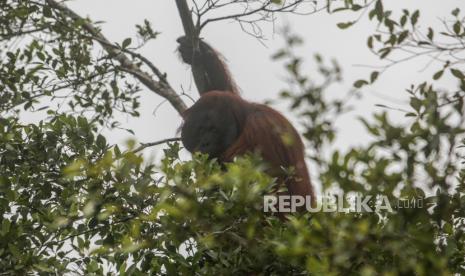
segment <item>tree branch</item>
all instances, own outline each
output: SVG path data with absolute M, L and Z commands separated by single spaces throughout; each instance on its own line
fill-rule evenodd
M 271 13 L 285 12 L 285 11 L 289 12 L 291 11 L 300 4 L 304 2 L 304 0 L 297 0 L 287 5 L 283 4 L 283 6 L 279 8 L 273 9 L 267 8 L 274 3 L 273 2 L 272 0 L 268 0 L 259 7 L 258 8 L 247 11 L 240 13 L 229 15 L 213 18 L 208 19 L 200 25 L 200 30 L 204 28 L 207 24 L 212 22 L 230 19 L 236 19 L 236 20 L 240 18 L 245 17 L 261 12 Z
M 178 10 L 183 26 L 185 34 L 192 42 L 194 51 L 193 52 L 194 55 L 200 53 L 199 46 L 199 40 L 200 28 L 198 23 L 196 27 L 194 25 L 189 7 L 187 4 L 186 0 L 176 0 Z M 202 64 L 199 64 L 194 61 L 197 60 L 193 57 L 192 59 L 194 62 L 191 65 L 192 72 L 196 86 L 199 92 L 201 91 L 205 91 L 204 87 L 207 87 L 208 80 L 208 76 L 205 69 Z
M 119 62 L 122 70 L 131 74 L 147 87 L 150 90 L 168 100 L 175 109 L 181 114 L 187 109 L 186 105 L 169 84 L 164 77 L 158 81 L 154 80 L 149 74 L 143 71 L 125 55 L 123 51 L 109 41 L 100 31 L 100 30 L 70 9 L 66 5 L 59 3 L 54 0 L 46 0 L 47 4 L 51 7 L 62 12 L 64 14 L 74 20 L 84 22 L 82 26 L 103 48 L 111 57 Z
M 193 21 L 191 16 L 191 12 L 186 1 L 187 0 L 176 0 L 176 3 L 178 10 L 183 26 L 184 31 L 186 35 L 187 36 L 192 39 L 194 38 L 195 34 L 195 29 Z
M 169 138 L 167 139 L 166 139 L 154 142 L 148 143 L 141 143 L 141 146 L 140 146 L 134 150 L 133 149 L 133 153 L 136 153 L 145 149 L 146 148 L 159 145 L 164 143 L 180 141 L 181 138 Z

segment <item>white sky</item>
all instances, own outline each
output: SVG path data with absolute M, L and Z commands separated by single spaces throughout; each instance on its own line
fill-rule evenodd
M 148 19 L 156 30 L 162 33 L 159 38 L 146 46 L 141 52 L 168 75 L 168 79 L 174 88 L 180 92 L 182 86 L 194 99 L 198 96 L 192 85 L 192 78 L 189 68 L 181 63 L 175 51 L 176 45 L 175 39 L 183 33 L 175 2 L 171 0 L 76 0 L 67 4 L 82 16 L 88 16 L 95 21 L 104 21 L 103 32 L 108 39 L 115 42 L 121 42 L 127 37 L 135 37 L 135 25 L 142 23 L 144 19 Z M 357 16 L 352 13 L 341 13 L 330 15 L 323 13 L 307 16 L 289 15 L 277 21 L 277 27 L 288 21 L 294 32 L 302 36 L 306 43 L 298 51 L 307 60 L 307 75 L 312 76 L 316 75 L 312 70 L 313 54 L 319 51 L 324 57 L 337 59 L 343 70 L 344 82 L 334 93 L 347 93 L 356 79 L 368 77 L 372 69 L 353 66 L 357 64 L 382 65 L 367 49 L 366 40 L 375 28 L 374 22 L 363 20 L 348 30 L 338 30 L 336 23 L 354 20 Z M 279 91 L 287 86 L 283 79 L 285 72 L 283 67 L 269 58 L 283 45 L 278 35 L 273 36 L 270 25 L 267 34 L 267 49 L 250 36 L 244 33 L 236 23 L 222 22 L 208 25 L 201 35 L 226 57 L 232 73 L 242 90 L 242 96 L 249 100 L 261 102 L 267 99 L 276 99 Z M 383 104 L 395 107 L 408 108 L 405 90 L 414 80 L 421 81 L 421 76 L 429 77 L 440 68 L 434 64 L 422 73 L 418 71 L 427 63 L 428 59 L 416 59 L 410 62 L 402 64 L 388 70 L 375 85 L 363 90 L 364 99 L 356 104 L 356 110 L 338 121 L 339 137 L 337 146 L 343 149 L 351 145 L 365 142 L 369 139 L 356 119 L 358 115 L 367 116 L 375 111 L 382 110 L 374 104 Z M 176 136 L 176 131 L 181 123 L 181 118 L 167 102 L 153 114 L 155 107 L 161 103 L 164 99 L 145 89 L 141 94 L 141 116 L 137 118 L 124 117 L 120 119 L 123 125 L 134 130 L 139 141 L 148 142 Z M 439 18 L 447 17 L 454 7 L 465 7 L 463 0 L 391 0 L 386 8 L 398 13 L 402 8 L 421 9 L 420 26 L 439 26 Z M 117 130 L 107 134 L 111 141 L 120 143 L 130 137 L 129 133 Z M 292 118 L 285 106 L 281 105 L 276 108 Z M 450 88 L 455 86 L 450 79 L 441 84 Z M 394 119 L 403 121 L 403 114 L 394 112 Z M 159 157 L 161 148 L 156 148 L 152 151 Z M 313 180 L 317 173 L 310 168 Z M 386 98 L 396 99 L 396 102 L 386 100 Z M 190 99 L 185 99 L 186 103 L 190 104 Z

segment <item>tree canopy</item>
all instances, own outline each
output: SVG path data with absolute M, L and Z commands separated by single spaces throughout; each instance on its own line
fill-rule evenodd
M 139 117 L 139 96 L 143 87 L 165 99 L 180 113 L 187 107 L 161 68 L 139 53 L 139 49 L 159 35 L 148 19 L 135 27 L 140 41 L 110 42 L 101 31 L 99 22 L 81 16 L 56 0 L 1 0 L 0 6 L 0 275 L 86 274 L 155 275 L 457 275 L 465 274 L 465 173 L 463 169 L 465 72 L 465 17 L 457 7 L 441 21 L 420 27 L 421 12 L 417 10 L 392 11 L 385 8 L 385 0 L 307 1 L 303 0 L 189 1 L 188 12 L 180 10 L 187 34 L 198 35 L 207 24 L 212 26 L 219 21 L 232 21 L 255 38 L 262 39 L 260 24 L 271 24 L 280 13 L 292 13 L 310 16 L 315 13 L 345 13 L 353 20 L 337 24 L 340 29 L 350 28 L 366 17 L 378 28 L 367 39 L 367 48 L 386 64 L 355 81 L 352 89 L 335 98 L 326 96 L 332 86 L 342 80 L 343 72 L 338 64 L 319 55 L 300 57 L 294 50 L 303 43 L 290 29 L 282 34 L 287 44 L 272 57 L 284 64 L 289 88 L 282 91 L 281 98 L 300 119 L 309 159 L 318 169 L 318 181 L 324 189 L 375 197 L 385 195 L 394 208 L 393 212 L 323 212 L 296 214 L 284 221 L 263 212 L 263 196 L 273 190 L 276 183 L 265 173 L 260 158 L 252 155 L 238 158 L 224 167 L 205 155 L 195 154 L 188 161 L 180 158 L 181 145 L 173 139 L 153 143 L 166 143 L 161 162 L 144 161 L 142 152 L 152 144 L 110 144 L 102 131 L 120 127 L 115 114 Z M 389 116 L 394 110 L 387 103 L 379 113 L 359 118 L 371 142 L 341 151 L 333 147 L 338 134 L 333 121 L 350 110 L 352 96 L 364 97 L 364 89 L 383 77 L 386 70 L 420 56 L 428 56 L 438 72 L 424 80 L 414 80 L 406 89 L 410 102 L 403 122 L 392 121 Z M 39 123 L 24 123 L 22 114 L 47 111 Z M 319 69 L 309 75 L 301 69 L 304 62 L 313 62 Z M 413 209 L 398 204 L 404 199 L 425 203 Z M 452 78 L 448 88 L 437 84 L 441 78 Z

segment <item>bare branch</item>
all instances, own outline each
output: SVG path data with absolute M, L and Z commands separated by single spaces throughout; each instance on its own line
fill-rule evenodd
M 176 0 L 176 3 L 180 17 L 181 18 L 185 34 L 190 38 L 194 38 L 196 30 L 191 16 L 191 12 L 187 3 L 186 0 Z
M 324 8 L 318 9 L 314 0 L 285 0 L 278 4 L 272 0 L 205 0 L 201 5 L 194 0 L 192 9 L 189 8 L 186 0 L 176 0 L 177 7 L 182 21 L 185 34 L 192 42 L 194 56 L 198 51 L 199 47 L 198 43 L 201 30 L 209 23 L 224 20 L 234 20 L 238 22 L 243 31 L 258 39 L 261 44 L 264 36 L 261 28 L 257 22 L 274 22 L 276 18 L 276 13 L 283 13 L 296 12 L 297 7 L 301 7 L 301 4 L 308 3 L 312 6 L 308 14 L 318 12 Z M 201 64 L 193 64 L 191 66 L 195 84 L 199 92 L 204 90 L 205 85 L 208 81 L 206 71 Z M 239 10 L 238 12 L 228 15 L 210 18 L 204 20 L 203 18 L 208 13 L 225 7 L 230 5 L 233 10 Z M 196 23 L 194 26 L 193 13 L 196 17 Z M 251 31 L 247 30 L 246 26 L 250 27 Z
M 252 21 L 261 21 L 273 16 L 276 13 L 284 13 L 295 12 L 298 6 L 304 3 L 309 1 L 305 0 L 294 0 L 287 3 L 289 1 L 284 1 L 281 7 L 275 8 L 271 8 L 272 5 L 277 5 L 271 0 L 266 0 L 257 7 L 257 5 L 252 9 L 252 4 L 247 1 L 232 1 L 228 3 L 219 4 L 215 3 L 212 3 L 201 13 L 198 15 L 205 15 L 208 11 L 229 5 L 232 5 L 241 3 L 245 4 L 244 10 L 239 13 L 228 15 L 212 18 L 207 19 L 200 25 L 200 29 L 204 28 L 207 24 L 212 22 L 232 19 L 241 22 L 242 18 L 246 18 L 250 16 L 255 14 L 259 14 L 259 19 L 253 20 Z M 312 13 L 321 10 L 314 7 Z M 245 20 L 246 22 L 250 23 L 251 20 Z M 312 6 L 314 3 L 312 0 Z
M 148 143 L 141 143 L 141 146 L 140 146 L 134 150 L 133 149 L 133 153 L 136 153 L 141 151 L 145 149 L 146 148 L 159 145 L 162 144 L 170 142 L 173 142 L 180 141 L 181 138 L 170 138 L 166 139 L 154 142 Z
M 200 22 L 195 27 L 192 19 L 191 12 L 187 4 L 186 0 L 176 0 L 176 2 L 183 26 L 185 34 L 191 41 L 194 50 L 194 54 L 199 52 L 199 37 L 200 29 L 198 26 Z M 207 78 L 207 74 L 205 69 L 202 64 L 193 63 L 191 66 L 192 73 L 194 78 L 194 81 L 199 92 L 205 90 L 204 87 L 206 87 L 208 82 Z

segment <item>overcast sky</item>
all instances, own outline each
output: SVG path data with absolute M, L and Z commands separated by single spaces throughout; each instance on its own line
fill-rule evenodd
M 135 25 L 148 18 L 155 30 L 161 32 L 159 38 L 146 46 L 141 52 L 166 73 L 172 86 L 179 91 L 183 88 L 194 98 L 198 97 L 192 82 L 191 74 L 189 68 L 181 63 L 175 51 L 176 45 L 175 39 L 183 33 L 181 24 L 174 1 L 170 0 L 75 0 L 67 4 L 82 16 L 89 16 L 92 20 L 105 22 L 102 26 L 104 35 L 111 41 L 119 42 L 128 37 L 135 37 Z M 363 20 L 349 30 L 340 30 L 336 27 L 337 23 L 355 19 L 355 13 L 342 13 L 330 15 L 323 12 L 309 16 L 287 15 L 276 22 L 277 29 L 285 23 L 289 23 L 294 32 L 304 38 L 306 44 L 298 50 L 303 57 L 307 57 L 306 72 L 309 76 L 316 75 L 312 71 L 313 54 L 319 52 L 325 57 L 337 59 L 343 70 L 344 84 L 331 93 L 347 93 L 355 80 L 367 77 L 372 69 L 354 66 L 356 64 L 381 65 L 377 58 L 369 52 L 366 46 L 366 40 L 375 28 L 375 23 Z M 270 56 L 283 45 L 279 35 L 273 35 L 271 25 L 266 26 L 265 33 L 268 39 L 265 47 L 252 37 L 244 33 L 235 22 L 223 22 L 209 25 L 201 35 L 226 57 L 232 73 L 242 90 L 242 96 L 249 100 L 260 102 L 269 99 L 276 99 L 280 90 L 287 87 L 283 79 L 285 72 L 281 65 L 271 60 Z M 410 62 L 399 65 L 387 71 L 375 85 L 363 90 L 364 99 L 356 103 L 356 110 L 338 121 L 340 136 L 337 145 L 343 149 L 369 139 L 356 119 L 358 115 L 366 116 L 381 109 L 374 104 L 384 104 L 395 107 L 407 108 L 407 97 L 404 91 L 412 82 L 417 83 L 425 76 L 429 77 L 440 67 L 433 65 L 423 72 L 419 72 L 429 60 L 416 59 Z M 163 104 L 154 114 L 155 107 L 164 100 L 145 89 L 141 94 L 141 118 L 120 117 L 121 124 L 134 130 L 139 141 L 148 142 L 176 136 L 176 131 L 181 123 L 180 117 L 168 103 Z M 439 25 L 439 19 L 448 16 L 453 8 L 464 6 L 463 0 L 390 0 L 386 8 L 399 12 L 402 8 L 421 9 L 420 26 Z M 122 131 L 113 131 L 107 134 L 111 141 L 120 143 L 130 137 L 129 133 Z M 296 121 L 283 104 L 275 107 Z M 440 84 L 446 87 L 455 87 L 449 78 Z M 400 112 L 392 117 L 396 120 L 403 120 L 403 116 Z M 154 148 L 151 153 L 159 157 L 160 148 Z M 188 98 L 185 103 L 191 104 Z

